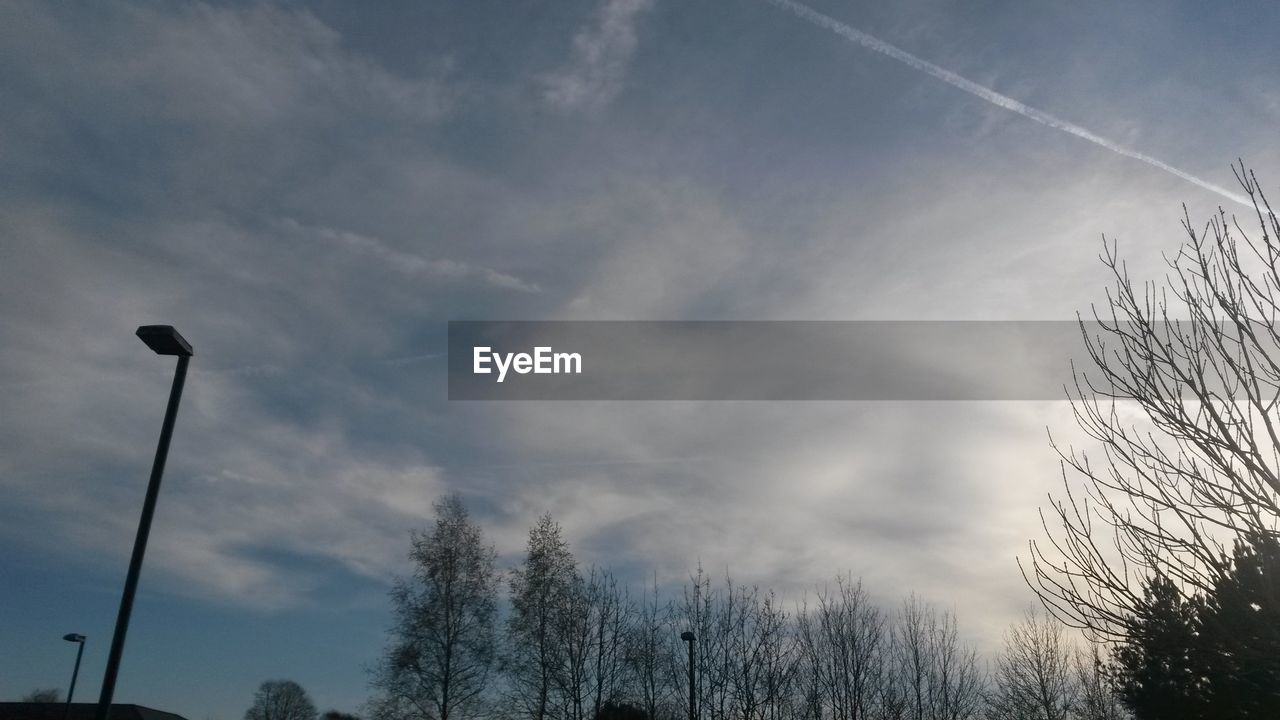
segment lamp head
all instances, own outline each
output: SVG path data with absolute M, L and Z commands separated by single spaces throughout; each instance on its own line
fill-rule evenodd
M 138 327 L 136 334 L 143 342 L 157 354 L 184 357 L 189 357 L 193 355 L 193 350 L 191 346 L 172 325 L 148 325 Z
M 695 642 L 695 637 L 694 632 L 686 631 L 681 634 L 680 638 L 684 641 L 690 643 Z
M 63 639 L 70 642 L 84 642 L 86 638 L 84 635 L 75 633 L 70 633 L 63 636 Z

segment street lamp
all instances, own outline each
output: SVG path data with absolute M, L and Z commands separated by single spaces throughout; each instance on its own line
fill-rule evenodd
M 79 644 L 72 676 L 66 702 L 64 709 L 63 720 L 66 720 L 72 701 L 85 642 L 87 636 L 80 634 L 74 633 L 70 633 L 63 636 L 64 641 L 74 642 Z
M 134 598 L 149 534 L 169 445 L 185 380 L 189 359 L 193 354 L 192 346 L 172 326 L 162 325 L 140 326 L 135 333 L 156 354 L 178 357 L 176 369 L 144 502 L 113 636 L 96 714 L 96 720 L 107 720 L 113 695 Z
M 696 715 L 696 695 L 695 672 L 695 649 L 694 644 L 696 639 L 694 633 L 690 631 L 686 631 L 681 634 L 680 638 L 688 644 L 688 668 L 689 690 L 689 720 L 697 720 Z

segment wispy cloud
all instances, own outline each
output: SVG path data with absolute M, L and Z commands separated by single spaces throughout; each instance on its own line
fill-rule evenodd
M 767 0 L 772 4 L 788 10 L 808 22 L 831 31 L 856 44 L 894 59 L 914 69 L 925 73 L 996 106 L 1010 111 L 1054 129 L 1070 134 L 1123 156 L 1138 160 L 1234 202 L 1252 208 L 1252 203 L 1244 197 L 1168 164 L 1156 158 L 1120 145 L 1085 128 L 1025 104 L 914 55 L 886 42 L 793 0 Z
M 607 0 L 599 9 L 595 21 L 577 32 L 573 40 L 573 58 L 564 68 L 543 78 L 545 86 L 543 97 L 550 105 L 563 109 L 593 109 L 605 105 L 620 92 L 628 64 L 637 44 L 635 22 L 638 15 L 652 6 L 652 0 Z
M 411 355 L 401 357 L 391 358 L 383 361 L 388 365 L 397 367 L 411 365 L 432 360 L 440 359 L 444 357 L 443 353 L 435 352 L 437 353 L 430 353 Z
M 343 230 L 328 227 L 304 225 L 289 217 L 280 222 L 288 230 L 310 234 L 336 243 L 352 251 L 378 259 L 396 271 L 407 275 L 459 279 L 477 279 L 493 287 L 531 293 L 542 292 L 539 285 L 493 269 L 455 260 L 439 258 L 433 259 L 393 248 L 379 239 Z

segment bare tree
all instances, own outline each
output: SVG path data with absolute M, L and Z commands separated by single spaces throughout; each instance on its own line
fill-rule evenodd
M 373 685 L 380 695 L 370 704 L 377 718 L 440 720 L 474 717 L 481 708 L 495 656 L 495 623 L 497 592 L 494 549 L 483 542 L 481 530 L 471 522 L 459 496 L 451 495 L 435 504 L 436 524 L 430 535 L 413 535 L 411 557 L 416 567 L 411 580 L 398 582 L 391 593 L 396 617 L 393 639 L 375 673 Z
M 34 689 L 23 696 L 21 702 L 34 703 L 56 703 L 61 702 L 60 691 L 56 688 L 48 688 L 46 689 Z
M 712 586 L 710 576 L 699 566 L 684 589 L 677 610 L 676 621 L 681 630 L 691 630 L 697 638 L 695 645 L 695 663 L 698 669 L 696 676 L 695 700 L 697 715 L 700 720 L 725 720 L 728 707 L 728 654 L 725 648 L 725 612 L 732 614 L 732 607 L 726 609 L 721 606 L 720 592 Z
M 893 633 L 897 690 L 904 696 L 902 716 L 911 720 L 964 720 L 977 717 L 981 710 L 983 697 L 983 681 L 976 650 L 961 643 L 955 613 L 940 611 L 912 595 L 903 604 Z
M 990 691 L 987 716 L 993 720 L 1067 720 L 1073 717 L 1077 693 L 1073 675 L 1072 652 L 1064 637 L 1062 625 L 1051 617 L 1032 611 L 1006 633 L 1003 651 L 997 660 L 993 686 Z
M 808 690 L 810 711 L 815 717 L 835 720 L 859 720 L 872 717 L 885 702 L 894 703 L 893 694 L 885 693 L 886 667 L 889 652 L 888 631 L 885 613 L 873 604 L 859 581 L 842 577 L 837 579 L 835 588 L 818 592 L 816 608 L 802 608 L 798 620 L 798 635 L 804 662 L 802 672 L 810 675 L 813 684 Z
M 256 692 L 251 706 L 244 715 L 244 720 L 317 720 L 317 710 L 305 691 L 298 683 L 288 680 L 270 680 L 262 683 Z
M 1280 226 L 1254 176 L 1241 165 L 1234 173 L 1253 204 L 1257 230 L 1252 235 L 1222 209 L 1199 231 L 1184 209 L 1185 244 L 1168 262 L 1167 286 L 1132 281 L 1113 244 L 1102 255 L 1115 283 L 1105 310 L 1093 312 L 1095 325 L 1080 323 L 1094 370 L 1077 372 L 1073 405 L 1077 425 L 1101 448 L 1100 457 L 1053 442 L 1063 461 L 1065 491 L 1042 515 L 1048 542 L 1033 542 L 1024 574 L 1049 610 L 1064 623 L 1086 630 L 1091 640 L 1120 640 L 1133 628 L 1144 581 L 1158 575 L 1170 579 L 1184 594 L 1209 593 L 1229 572 L 1232 543 L 1252 537 L 1276 537 L 1280 513 L 1280 302 Z M 1121 403 L 1143 415 L 1142 425 L 1126 420 Z
M 1107 672 L 1103 658 L 1103 654 L 1100 644 L 1090 643 L 1087 651 L 1079 649 L 1074 658 L 1074 667 L 1078 691 L 1077 720 L 1125 720 L 1130 717 L 1116 692 L 1114 682 Z
M 636 618 L 636 608 L 627 589 L 619 584 L 611 572 L 592 568 L 587 584 L 593 608 L 593 704 L 592 717 L 598 716 L 606 704 L 620 705 L 633 687 L 627 663 L 627 646 Z
M 626 663 L 629 671 L 630 687 L 641 708 L 651 720 L 670 713 L 680 694 L 680 679 L 684 677 L 677 665 L 679 657 L 672 647 L 683 627 L 674 617 L 671 602 L 662 602 L 656 576 L 651 585 L 642 595 L 638 603 L 634 620 L 629 626 L 626 647 Z
M 593 587 L 575 571 L 562 598 L 553 629 L 556 644 L 564 650 L 552 675 L 554 688 L 559 695 L 564 719 L 569 720 L 585 720 L 589 712 L 593 647 L 594 604 L 591 595 Z
M 624 645 L 631 619 L 631 605 L 627 593 L 619 587 L 615 578 L 606 571 L 593 568 L 585 578 L 575 574 L 564 597 L 563 612 L 556 627 L 557 637 L 564 650 L 560 671 L 555 674 L 556 687 L 561 696 L 566 718 L 570 720 L 583 720 L 597 716 L 606 704 L 620 705 L 625 680 Z
M 549 717 L 563 717 L 565 689 L 571 681 L 566 679 L 567 668 L 572 668 L 574 661 L 563 642 L 571 606 L 577 599 L 579 578 L 575 561 L 562 536 L 560 526 L 545 514 L 531 530 L 525 562 L 511 574 L 510 591 L 512 608 L 507 625 L 507 644 L 503 662 L 510 695 L 518 715 L 535 720 L 544 720 Z
M 772 591 L 762 592 L 756 587 L 734 589 L 730 583 L 728 592 L 737 596 L 732 604 L 736 609 L 736 615 L 730 618 L 725 647 L 733 659 L 729 674 L 731 705 L 736 716 L 742 720 L 780 720 L 788 711 L 789 696 L 796 668 L 797 652 L 793 629 L 787 614 L 780 606 Z

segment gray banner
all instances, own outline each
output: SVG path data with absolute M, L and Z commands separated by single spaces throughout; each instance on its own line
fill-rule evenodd
M 1064 400 L 1073 381 L 1071 362 L 1085 371 L 1093 370 L 1078 321 L 527 321 L 521 322 L 453 321 L 448 326 L 448 395 L 450 400 L 786 400 L 888 401 Z M 1098 325 L 1088 322 L 1085 330 L 1097 335 Z

